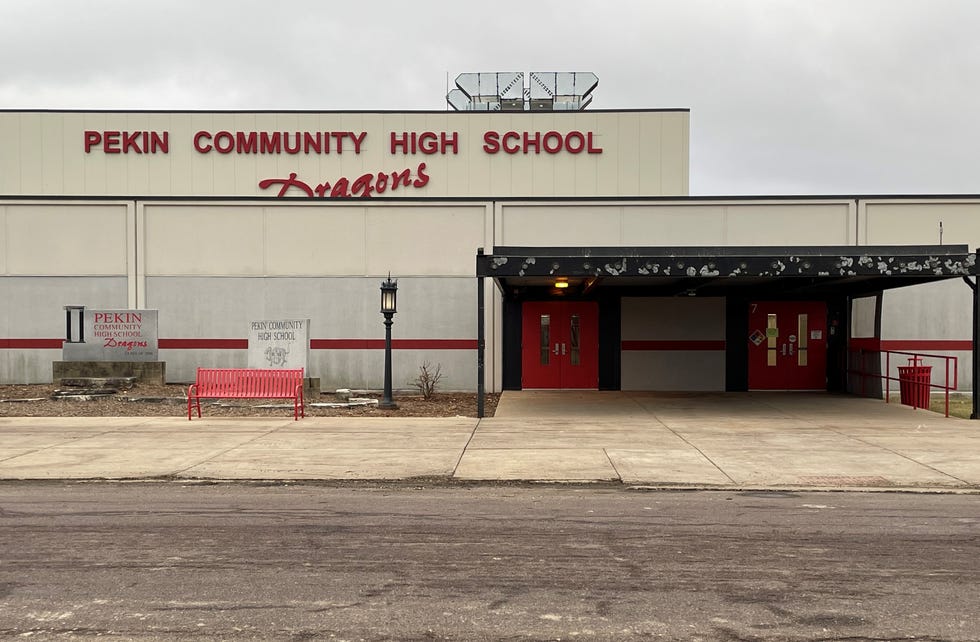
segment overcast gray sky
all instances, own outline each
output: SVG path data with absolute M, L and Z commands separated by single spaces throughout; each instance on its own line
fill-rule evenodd
M 777 194 L 980 193 L 980 0 L 643 0 L 442 2 L 338 1 L 122 0 L 0 1 L 0 109 L 166 109 L 444 110 L 447 80 L 467 71 L 593 71 L 600 79 L 591 108 L 689 108 L 691 112 L 691 194 Z

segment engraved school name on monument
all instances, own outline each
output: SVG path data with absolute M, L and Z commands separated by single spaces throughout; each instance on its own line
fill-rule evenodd
M 296 341 L 296 331 L 304 328 L 307 322 L 303 321 L 253 321 L 251 324 L 252 330 L 256 332 L 257 339 L 263 341 Z

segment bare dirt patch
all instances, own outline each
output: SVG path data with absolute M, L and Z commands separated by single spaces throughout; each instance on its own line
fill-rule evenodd
M 56 391 L 68 389 L 52 384 L 0 385 L 0 417 L 104 416 L 187 416 L 186 385 L 169 384 L 162 386 L 137 383 L 130 388 L 105 396 L 92 396 L 85 398 L 56 398 Z M 307 399 L 306 416 L 335 417 L 477 417 L 477 394 L 462 392 L 436 392 L 429 401 L 416 394 L 396 392 L 394 399 L 398 409 L 383 410 L 374 405 L 333 408 L 315 406 L 310 404 L 333 403 L 341 401 L 335 395 L 326 393 L 315 399 Z M 215 402 L 202 400 L 202 415 L 207 416 L 271 417 L 292 417 L 292 400 L 220 400 Z M 493 416 L 500 395 L 487 393 L 485 397 L 485 416 Z M 356 393 L 356 397 L 379 398 L 377 393 Z

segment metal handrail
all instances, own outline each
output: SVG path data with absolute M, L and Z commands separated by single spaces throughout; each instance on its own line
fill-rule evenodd
M 860 370 L 847 367 L 845 371 L 847 375 L 856 375 L 861 377 L 861 394 L 865 395 L 865 379 L 870 378 L 878 378 L 888 382 L 895 381 L 902 382 L 901 377 L 894 377 L 890 375 L 891 361 L 891 355 L 908 355 L 909 362 L 918 363 L 924 358 L 944 360 L 945 376 L 942 385 L 929 381 L 929 387 L 943 389 L 945 393 L 945 416 L 949 418 L 949 392 L 958 390 L 958 356 L 952 356 L 889 350 L 866 350 L 861 348 L 857 350 L 862 366 Z M 870 353 L 885 354 L 885 370 L 883 374 L 870 373 L 863 370 L 864 355 Z M 890 403 L 890 382 L 884 385 L 886 403 Z M 950 387 L 950 362 L 952 362 L 953 381 Z

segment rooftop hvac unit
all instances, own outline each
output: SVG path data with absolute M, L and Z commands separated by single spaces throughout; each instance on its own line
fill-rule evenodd
M 591 103 L 591 93 L 599 83 L 597 77 L 592 72 L 529 72 L 528 77 L 528 87 L 524 86 L 525 73 L 520 72 L 461 73 L 456 79 L 456 88 L 447 94 L 447 103 L 456 111 L 571 111 L 583 109 Z

